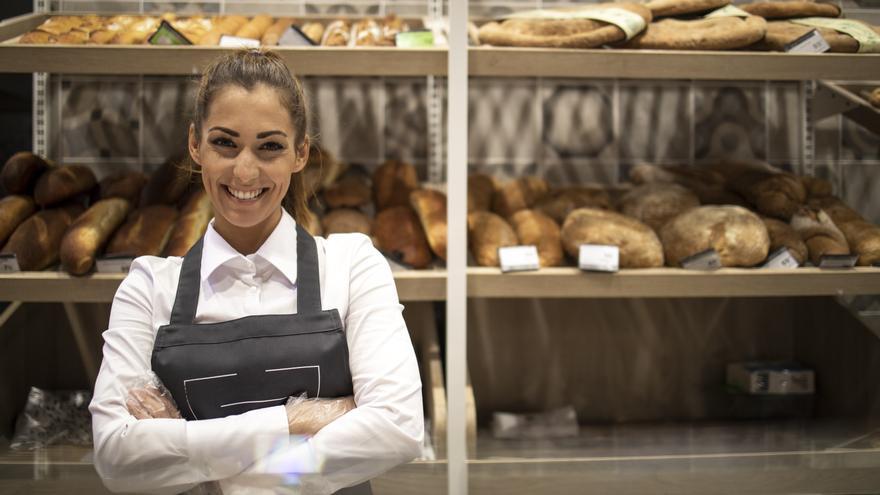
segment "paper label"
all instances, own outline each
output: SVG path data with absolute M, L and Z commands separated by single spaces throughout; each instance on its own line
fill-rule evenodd
M 170 24 L 167 21 L 163 20 L 156 31 L 148 40 L 149 44 L 154 45 L 190 45 L 192 44 L 183 34 L 178 31 Z
M 311 39 L 295 26 L 290 26 L 282 35 L 279 40 L 278 45 L 283 46 L 314 46 L 318 44 Z
M 96 271 L 100 273 L 128 273 L 131 265 L 134 259 L 134 257 L 126 255 L 121 255 L 117 256 L 112 256 L 96 259 Z
M 614 7 L 605 8 L 587 8 L 567 10 L 546 10 L 542 9 L 519 12 L 503 17 L 507 19 L 536 19 L 559 20 L 584 19 L 595 20 L 609 23 L 615 25 L 625 32 L 627 41 L 645 29 L 646 25 L 644 18 L 628 10 Z
M 710 248 L 709 249 L 686 258 L 681 261 L 682 268 L 696 270 L 715 270 L 722 267 L 721 260 L 716 250 Z
M 610 272 L 617 272 L 619 268 L 619 247 L 611 245 L 600 245 L 584 244 L 579 246 L 579 269 L 587 271 Z
M 749 13 L 731 4 L 720 8 L 704 16 L 704 18 L 731 17 L 743 17 L 743 18 L 751 16 Z
M 784 51 L 788 53 L 822 53 L 828 51 L 830 47 L 826 40 L 821 35 L 816 28 L 812 30 L 785 46 Z
M 810 18 L 792 19 L 789 21 L 795 23 L 812 27 L 819 27 L 833 29 L 837 31 L 851 36 L 859 42 L 859 53 L 880 53 L 880 35 L 872 29 L 863 23 L 848 19 L 843 19 L 816 17 L 808 17 Z
M 855 266 L 858 259 L 858 255 L 826 255 L 821 257 L 819 265 L 819 268 L 851 268 Z
M 17 256 L 11 253 L 9 254 L 4 254 L 0 255 L 0 273 L 5 273 L 20 272 L 20 267 L 17 260 Z
M 498 250 L 499 259 L 502 272 L 529 271 L 540 269 L 540 264 L 537 250 L 535 246 L 531 245 L 525 245 L 523 246 L 516 246 L 500 247 Z
M 767 260 L 761 268 L 776 269 L 791 269 L 798 268 L 799 264 L 796 259 L 792 256 L 790 251 L 785 246 L 777 250 L 769 256 Z
M 395 35 L 395 43 L 397 47 L 404 48 L 416 48 L 433 47 L 435 43 L 433 32 L 426 30 L 416 30 L 414 31 L 400 32 Z
M 222 35 L 218 46 L 224 47 L 239 48 L 260 48 L 260 41 L 255 39 L 246 38 L 226 35 Z

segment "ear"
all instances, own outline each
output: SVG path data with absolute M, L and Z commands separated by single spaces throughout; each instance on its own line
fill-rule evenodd
M 188 150 L 193 162 L 200 167 L 201 163 L 199 149 L 199 142 L 195 130 L 195 126 L 192 122 L 189 127 L 188 140 Z
M 294 166 L 293 173 L 297 173 L 302 171 L 305 167 L 308 161 L 309 156 L 310 144 L 310 139 L 308 135 L 305 135 L 301 148 L 296 151 L 296 160 Z

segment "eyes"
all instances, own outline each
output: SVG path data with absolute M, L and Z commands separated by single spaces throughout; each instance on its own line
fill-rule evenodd
M 219 136 L 210 139 L 209 142 L 217 147 L 226 148 L 230 150 L 235 149 L 238 145 L 232 140 L 223 136 Z M 286 147 L 281 143 L 271 140 L 262 143 L 258 148 L 260 151 L 275 152 L 283 151 Z

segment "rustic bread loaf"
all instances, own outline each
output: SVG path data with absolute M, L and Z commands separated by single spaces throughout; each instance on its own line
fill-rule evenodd
M 468 240 L 471 251 L 477 263 L 482 266 L 500 266 L 498 251 L 499 247 L 513 246 L 518 244 L 518 239 L 515 232 L 508 222 L 501 217 L 491 212 L 485 211 L 475 211 L 468 214 Z
M 640 164 L 630 170 L 629 177 L 635 184 L 658 183 L 675 183 L 681 185 L 694 192 L 698 197 L 702 205 L 728 205 L 748 206 L 746 200 L 739 195 L 726 189 L 724 176 L 719 173 L 704 167 L 703 168 L 684 166 L 658 166 L 647 164 Z
M 670 16 L 676 16 L 706 12 L 720 8 L 730 4 L 730 0 L 650 0 L 645 4 L 651 11 L 654 18 Z
M 772 1 L 761 1 L 744 4 L 739 6 L 742 10 L 767 19 L 780 19 L 798 17 L 838 17 L 841 12 L 840 8 L 835 4 L 805 0 L 785 0 L 781 1 L 776 0 Z
M 134 211 L 112 237 L 106 251 L 107 255 L 128 255 L 136 257 L 146 255 L 159 256 L 167 243 L 178 215 L 177 209 L 169 205 L 153 204 L 155 205 L 142 207 Z
M 800 235 L 808 249 L 810 261 L 815 265 L 819 265 L 822 257 L 828 255 L 845 255 L 851 253 L 845 236 L 824 210 L 815 211 L 808 208 L 800 208 L 791 219 L 791 225 Z
M 322 34 L 321 43 L 319 44 L 326 46 L 348 46 L 351 39 L 351 25 L 349 22 L 342 20 L 336 20 L 327 25 Z
M 582 186 L 572 186 L 551 190 L 548 195 L 535 203 L 534 208 L 549 216 L 558 223 L 562 224 L 570 213 L 576 209 L 585 207 L 611 210 L 611 199 L 607 190 L 598 186 L 580 185 Z
M 634 218 L 650 226 L 655 232 L 659 232 L 665 223 L 683 212 L 700 205 L 699 200 L 695 193 L 682 186 L 672 183 L 650 183 L 635 187 L 623 195 L 620 201 L 619 209 L 623 214 Z
M 552 218 L 537 210 L 525 209 L 514 213 L 510 218 L 510 222 L 521 245 L 534 245 L 538 252 L 540 266 L 545 267 L 560 266 L 563 261 L 563 256 L 560 227 Z
M 357 208 L 369 204 L 371 197 L 371 189 L 368 178 L 360 173 L 346 173 L 335 182 L 323 190 L 323 196 L 326 206 L 331 209 L 340 208 Z
M 42 210 L 33 215 L 19 225 L 11 235 L 2 252 L 15 254 L 17 258 L 20 269 L 24 271 L 42 270 L 58 262 L 60 244 L 65 232 L 75 217 L 82 213 L 83 207 L 77 204 L 71 204 Z
M 754 15 L 745 18 L 737 17 L 717 17 L 687 20 L 667 18 L 650 23 L 646 30 L 620 46 L 627 48 L 683 50 L 733 50 L 751 45 L 763 39 L 767 29 L 766 22 L 763 18 Z
M 61 242 L 60 249 L 60 259 L 62 267 L 69 273 L 75 275 L 82 275 L 91 270 L 97 256 L 116 229 L 123 223 L 131 207 L 129 201 L 121 198 L 111 198 L 98 201 L 85 212 L 76 218 L 66 232 Z
M 851 208 L 839 198 L 834 196 L 820 197 L 808 199 L 807 206 L 813 210 L 823 210 L 832 220 L 837 225 L 854 220 L 865 220 L 858 212 Z
M 880 227 L 864 220 L 853 220 L 839 225 L 840 230 L 845 236 L 851 252 L 859 256 L 857 264 L 861 266 L 870 266 L 880 262 Z
M 477 211 L 487 211 L 491 208 L 492 200 L 496 185 L 493 179 L 485 174 L 475 173 L 468 176 L 468 212 Z
M 413 165 L 399 160 L 389 160 L 375 170 L 372 181 L 374 201 L 377 213 L 392 206 L 408 206 L 410 193 L 419 187 L 416 169 Z
M 0 199 L 0 246 L 2 246 L 21 223 L 33 214 L 36 208 L 35 204 L 32 198 L 22 195 L 11 195 Z
M 17 152 L 8 159 L 0 173 L 0 182 L 5 190 L 9 194 L 30 194 L 39 178 L 49 167 L 48 163 L 40 157 L 30 152 Z
M 183 160 L 189 160 L 185 157 L 172 157 L 164 162 L 157 170 L 150 175 L 141 192 L 139 206 L 143 207 L 155 205 L 176 205 L 190 187 L 192 178 Z
M 260 14 L 253 17 L 236 32 L 234 36 L 245 38 L 261 40 L 264 35 L 274 23 L 273 17 L 265 14 Z
M 767 229 L 770 241 L 769 253 L 772 253 L 783 247 L 787 248 L 794 259 L 801 265 L 808 259 L 808 249 L 800 235 L 791 225 L 780 220 L 768 217 L 761 217 Z
M 619 267 L 624 268 L 645 268 L 662 266 L 664 257 L 663 250 L 657 235 L 650 227 L 635 219 L 615 212 L 592 208 L 581 208 L 573 211 L 564 222 L 561 233 L 563 246 L 568 255 L 577 260 L 581 244 L 613 245 L 619 247 Z
M 661 234 L 668 266 L 680 266 L 683 259 L 709 249 L 714 249 L 719 255 L 722 265 L 726 267 L 742 266 L 747 267 L 754 266 L 764 261 L 769 253 L 770 239 L 764 223 L 758 216 L 744 208 L 736 206 L 702 206 L 687 211 L 671 220 L 663 228 Z
M 549 190 L 549 186 L 545 180 L 534 176 L 524 176 L 507 182 L 494 191 L 492 205 L 492 210 L 503 218 L 507 218 L 514 213 L 522 209 L 531 208 L 548 194 Z
M 352 233 L 356 232 L 370 235 L 372 229 L 371 220 L 362 212 L 356 209 L 348 208 L 340 208 L 329 211 L 321 220 L 324 235 L 327 236 L 338 233 Z
M 148 180 L 146 175 L 141 172 L 133 171 L 107 176 L 99 182 L 100 199 L 117 198 L 127 199 L 132 206 L 137 205 L 142 191 Z
M 765 164 L 737 163 L 727 162 L 712 167 L 727 178 L 727 186 L 747 199 L 762 214 L 788 221 L 791 217 L 806 201 L 806 190 L 802 181 L 796 176 L 773 168 Z
M 417 215 L 410 206 L 393 206 L 380 211 L 374 219 L 372 231 L 372 235 L 375 246 L 382 252 L 391 258 L 414 268 L 423 268 L 430 264 L 432 257 L 428 242 Z
M 287 30 L 293 23 L 293 19 L 288 17 L 278 19 L 271 25 L 261 37 L 261 45 L 266 46 L 273 46 L 277 45 L 280 39 Z
M 180 212 L 164 251 L 163 256 L 184 256 L 190 249 L 204 234 L 213 215 L 212 203 L 208 194 L 202 187 L 196 187 L 189 195 Z
M 800 179 L 804 186 L 808 199 L 817 198 L 823 198 L 831 196 L 833 193 L 833 187 L 830 181 L 826 179 L 810 176 L 801 176 Z
M 49 169 L 46 173 L 42 174 L 37 182 L 34 192 L 34 198 L 37 204 L 43 207 L 56 204 L 88 191 L 96 185 L 96 178 L 90 168 L 82 165 L 67 165 Z
M 445 194 L 431 189 L 419 189 L 412 192 L 410 196 L 410 204 L 418 216 L 432 252 L 442 260 L 446 261 L 447 217 L 447 199 Z
M 815 28 L 829 46 L 829 52 L 836 53 L 856 53 L 859 48 L 859 42 L 854 38 L 848 35 L 829 28 L 816 28 L 787 21 L 769 21 L 764 39 L 752 46 L 750 49 L 770 51 L 785 51 L 788 45 L 794 42 Z

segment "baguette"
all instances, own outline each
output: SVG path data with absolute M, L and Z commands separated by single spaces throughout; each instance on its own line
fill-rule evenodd
M 261 45 L 266 46 L 276 46 L 281 38 L 287 30 L 293 23 L 293 18 L 280 18 L 272 26 L 268 28 L 261 38 Z
M 232 15 L 228 16 L 221 16 L 215 20 L 211 29 L 200 38 L 196 44 L 204 46 L 213 46 L 218 45 L 220 40 L 223 35 L 233 35 L 239 31 L 248 21 L 246 17 L 238 15 Z
M 165 162 L 151 175 L 141 191 L 139 206 L 150 206 L 159 204 L 166 205 L 175 205 L 187 191 L 191 182 L 191 178 L 187 170 L 180 165 L 178 159 L 172 158 Z
M 252 39 L 261 40 L 269 28 L 273 27 L 274 23 L 273 19 L 270 15 L 260 14 L 255 16 L 238 30 L 234 35 L 238 37 Z
M 430 249 L 417 215 L 409 206 L 394 206 L 379 212 L 374 219 L 372 230 L 373 241 L 376 247 L 385 254 L 395 260 L 417 268 L 424 268 L 431 262 L 432 258 Z
M 65 232 L 72 222 L 84 209 L 79 205 L 73 204 L 43 210 L 31 216 L 16 228 L 3 249 L 3 253 L 11 253 L 16 255 L 20 269 L 24 271 L 31 271 L 42 270 L 58 262 L 60 245 Z
M 44 207 L 57 204 L 92 189 L 96 184 L 96 178 L 91 169 L 82 165 L 68 165 L 53 168 L 41 175 L 35 187 L 34 198 L 37 204 Z
M 860 266 L 871 266 L 880 262 L 880 227 L 864 220 L 853 220 L 848 222 L 843 223 L 839 226 L 840 230 L 845 236 L 851 252 L 859 256 L 857 264 Z
M 113 236 L 106 251 L 107 255 L 129 255 L 135 257 L 146 255 L 157 256 L 161 254 L 169 238 L 179 212 L 174 207 L 165 205 L 152 205 L 135 210 Z
M 516 233 L 506 220 L 494 213 L 486 211 L 476 211 L 468 214 L 468 239 L 472 254 L 477 263 L 482 266 L 499 266 L 500 262 L 498 252 L 498 248 L 518 245 L 518 239 Z
M 564 260 L 561 239 L 561 231 L 559 225 L 550 217 L 538 211 L 527 209 L 518 211 L 510 217 L 510 221 L 515 231 L 520 244 L 527 245 L 534 245 L 537 249 L 541 268 L 561 265 Z
M 49 164 L 40 157 L 30 152 L 17 152 L 8 159 L 0 173 L 0 182 L 8 194 L 30 194 L 40 175 L 49 169 Z
M 20 195 L 11 195 L 0 199 L 0 247 L 4 244 L 17 227 L 34 213 L 35 209 L 35 203 L 31 197 Z
M 203 188 L 199 187 L 191 193 L 181 211 L 164 251 L 164 256 L 184 256 L 190 249 L 204 234 L 213 215 L 212 203 L 208 194 Z
M 99 182 L 100 199 L 115 198 L 122 198 L 128 200 L 132 206 L 136 206 L 139 200 L 142 191 L 148 179 L 146 175 L 141 172 L 134 171 L 107 176 Z
M 427 189 L 420 189 L 412 192 L 410 196 L 410 203 L 418 216 L 432 252 L 442 260 L 446 261 L 447 241 L 447 200 L 446 195 L 438 191 Z
M 91 269 L 99 252 L 114 232 L 123 222 L 131 207 L 129 201 L 121 198 L 111 198 L 99 201 L 91 206 L 87 211 L 75 219 L 63 237 L 60 247 L 60 258 L 63 268 L 72 275 L 83 275 Z

